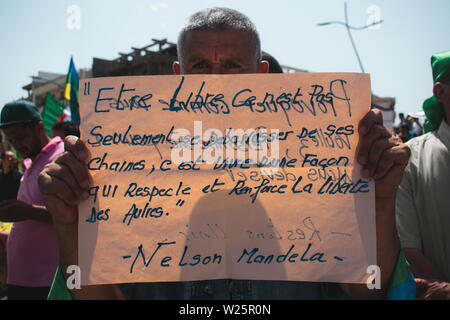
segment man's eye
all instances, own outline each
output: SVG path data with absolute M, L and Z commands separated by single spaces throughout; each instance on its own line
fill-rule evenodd
M 205 61 L 201 61 L 196 63 L 193 65 L 193 68 L 198 69 L 203 69 L 208 67 L 208 63 Z
M 240 64 L 237 63 L 233 61 L 226 61 L 223 66 L 226 68 L 233 69 L 239 68 L 241 67 Z

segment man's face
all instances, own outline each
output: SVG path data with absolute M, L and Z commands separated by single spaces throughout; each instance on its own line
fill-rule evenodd
M 435 84 L 436 89 L 438 90 L 434 92 L 434 93 L 436 97 L 446 108 L 450 108 L 450 81 L 446 81 L 448 82 L 440 82 Z
M 15 168 L 17 165 L 17 160 L 13 152 L 9 151 L 5 152 L 2 162 L 3 170 L 7 172 L 11 169 L 9 168 Z
M 7 127 L 3 129 L 4 132 L 7 139 L 16 150 L 25 158 L 33 158 L 41 151 L 41 146 L 39 136 L 39 125 L 31 126 L 20 124 L 16 124 Z
M 236 30 L 209 30 L 207 31 L 188 31 L 185 36 L 184 43 L 181 54 L 180 61 L 174 63 L 174 70 L 175 74 L 241 74 L 248 73 L 267 72 L 267 63 L 257 61 L 253 41 L 248 33 Z

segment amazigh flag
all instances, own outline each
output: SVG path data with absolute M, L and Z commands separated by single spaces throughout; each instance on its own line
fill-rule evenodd
M 64 111 L 64 107 L 59 101 L 54 98 L 51 94 L 47 93 L 46 99 L 42 115 L 44 125 L 47 135 L 51 136 L 51 128 L 54 123 L 60 121 L 61 119 L 61 115 L 62 115 Z
M 66 80 L 66 84 L 65 91 L 64 95 L 65 99 L 69 100 L 70 102 L 71 117 L 72 121 L 79 125 L 80 123 L 79 109 L 78 90 L 78 85 L 79 79 L 78 74 L 73 62 L 73 58 L 71 56 L 70 64 Z

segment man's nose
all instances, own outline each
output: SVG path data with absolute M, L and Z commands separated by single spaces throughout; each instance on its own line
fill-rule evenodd
M 209 73 L 214 74 L 222 74 L 223 72 L 222 67 L 220 63 L 212 63 L 211 68 L 211 72 Z

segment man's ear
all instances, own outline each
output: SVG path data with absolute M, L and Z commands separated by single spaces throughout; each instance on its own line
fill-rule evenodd
M 36 124 L 36 128 L 40 131 L 38 132 L 46 132 L 45 130 L 45 126 L 43 122 L 44 121 L 40 121 Z
M 263 60 L 259 62 L 258 66 L 257 73 L 268 73 L 269 67 L 269 62 L 265 60 Z
M 444 93 L 444 89 L 441 83 L 440 82 L 436 82 L 433 86 L 433 94 L 437 100 L 441 102 Z
M 172 67 L 173 71 L 175 75 L 179 75 L 181 74 L 180 69 L 180 65 L 179 61 L 174 61 Z
M 39 121 L 35 127 L 36 130 L 37 128 L 37 133 L 41 135 L 47 135 L 43 121 Z

